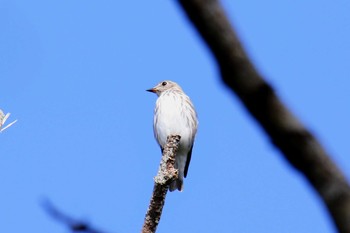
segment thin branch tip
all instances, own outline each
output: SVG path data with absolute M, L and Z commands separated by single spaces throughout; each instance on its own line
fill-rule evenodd
M 59 222 L 63 223 L 65 225 L 73 232 L 94 233 L 104 233 L 104 232 L 92 227 L 87 222 L 75 219 L 71 217 L 59 210 L 58 209 L 57 207 L 53 205 L 51 201 L 47 199 L 44 199 L 41 204 L 44 209 L 51 217 Z

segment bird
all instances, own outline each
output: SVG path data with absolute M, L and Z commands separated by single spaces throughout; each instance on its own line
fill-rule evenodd
M 178 178 L 170 183 L 169 188 L 171 192 L 176 190 L 183 191 L 184 186 L 183 181 L 187 175 L 192 153 L 193 147 L 198 125 L 198 119 L 196 111 L 193 104 L 188 96 L 183 91 L 181 87 L 176 83 L 172 81 L 167 80 L 159 83 L 154 87 L 146 91 L 155 93 L 158 97 L 154 111 L 153 128 L 155 138 L 161 148 L 162 153 L 167 140 L 168 135 L 177 135 L 181 136 L 177 153 L 175 159 L 175 168 L 178 169 Z

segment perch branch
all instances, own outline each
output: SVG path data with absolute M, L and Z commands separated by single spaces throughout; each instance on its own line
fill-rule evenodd
M 263 78 L 257 71 L 249 59 L 218 0 L 178 0 L 190 20 L 194 25 L 213 54 L 217 62 L 223 82 L 236 94 L 243 103 L 246 108 L 266 132 L 272 142 L 295 169 L 305 176 L 305 177 L 318 193 L 327 207 L 330 214 L 339 232 L 344 233 L 350 233 L 350 187 L 345 177 L 318 141 L 296 118 L 284 105 L 280 100 L 271 86 Z
M 153 192 L 147 212 L 145 217 L 144 224 L 142 229 L 142 233 L 155 233 L 161 216 L 163 207 L 165 202 L 165 198 L 170 184 L 173 180 L 177 179 L 178 173 L 174 166 L 175 162 L 175 158 L 181 136 L 177 135 L 171 135 L 167 137 L 167 142 L 164 148 L 162 157 L 157 175 L 154 179 L 154 187 Z

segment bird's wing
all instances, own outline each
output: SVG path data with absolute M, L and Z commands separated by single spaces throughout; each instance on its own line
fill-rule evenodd
M 192 153 L 193 145 L 192 143 L 191 149 L 190 149 L 188 154 L 187 157 L 185 167 L 184 173 L 184 177 L 186 178 L 190 162 Z

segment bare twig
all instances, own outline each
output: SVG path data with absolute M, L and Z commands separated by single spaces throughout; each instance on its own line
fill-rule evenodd
M 0 133 L 4 131 L 6 129 L 13 125 L 13 124 L 17 122 L 17 120 L 14 121 L 10 123 L 4 127 L 3 127 L 8 118 L 9 118 L 10 114 L 11 113 L 7 113 L 6 116 L 3 111 L 0 108 Z
M 168 136 L 166 145 L 164 148 L 162 158 L 160 164 L 159 170 L 157 175 L 154 179 L 155 182 L 153 192 L 147 212 L 145 217 L 144 224 L 142 229 L 142 233 L 152 233 L 156 232 L 156 229 L 160 220 L 161 215 L 169 185 L 173 180 L 177 179 L 178 173 L 177 169 L 174 168 L 175 158 L 181 136 L 177 135 Z
M 327 207 L 339 232 L 346 233 L 350 233 L 350 187 L 345 177 L 334 163 L 318 141 L 295 117 L 284 105 L 279 99 L 272 88 L 256 70 L 246 54 L 241 44 L 225 14 L 218 0 L 178 0 L 189 18 L 197 29 L 215 57 L 221 72 L 222 79 L 227 86 L 236 93 L 252 116 L 257 120 L 270 138 L 272 142 L 282 153 L 287 160 L 299 171 L 303 174 L 318 193 Z
M 105 232 L 96 229 L 91 226 L 87 223 L 80 220 L 73 219 L 73 218 L 63 213 L 56 208 L 50 201 L 46 200 L 43 202 L 43 206 L 48 213 L 52 217 L 58 221 L 62 222 L 64 224 L 73 232 L 92 233 L 103 233 Z

